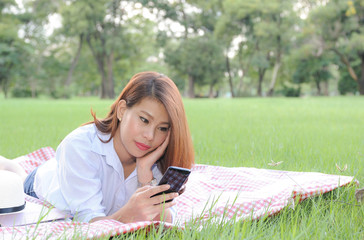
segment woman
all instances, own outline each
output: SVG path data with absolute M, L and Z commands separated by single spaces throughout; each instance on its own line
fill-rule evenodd
M 92 222 L 103 219 L 113 219 L 124 223 L 149 220 L 162 220 L 170 222 L 174 219 L 174 202 L 163 202 L 177 197 L 179 193 L 171 193 L 150 198 L 155 194 L 169 189 L 169 185 L 151 186 L 160 179 L 169 166 L 175 166 L 191 168 L 194 161 L 194 152 L 181 97 L 177 88 L 171 79 L 158 73 L 152 72 L 143 72 L 135 75 L 123 90 L 118 98 L 112 105 L 109 114 L 103 119 L 97 119 L 95 113 L 91 113 L 94 119 L 70 133 L 57 148 L 55 158 L 48 161 L 29 174 L 24 183 L 25 192 L 32 196 L 49 201 L 58 209 L 67 210 L 79 221 Z

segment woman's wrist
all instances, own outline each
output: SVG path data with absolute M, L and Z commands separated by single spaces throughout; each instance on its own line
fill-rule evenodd
M 160 214 L 159 214 L 152 220 L 156 221 L 160 221 L 162 222 L 165 221 L 163 222 L 173 223 L 173 217 L 170 209 L 165 209 L 164 211 L 163 218 L 164 219 L 162 219 Z
M 146 182 L 144 183 L 139 181 L 139 178 L 138 180 L 138 184 L 137 186 L 138 188 L 143 187 L 148 185 L 151 186 L 156 186 L 157 184 L 157 179 L 153 176 L 152 180 L 148 181 L 150 182 Z
M 155 181 L 154 178 L 153 173 L 150 167 L 142 168 L 144 167 L 137 166 L 137 171 L 138 187 L 147 186 L 145 185 L 150 185 Z

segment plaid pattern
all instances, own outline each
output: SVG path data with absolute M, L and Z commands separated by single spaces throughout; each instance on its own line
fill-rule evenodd
M 104 220 L 93 223 L 86 223 L 66 221 L 51 222 L 10 228 L 6 227 L 0 228 L 0 239 L 9 239 L 39 238 L 44 239 L 63 238 L 67 239 L 81 235 L 85 238 L 95 238 L 103 236 L 114 236 L 150 227 L 162 227 L 167 228 L 178 227 L 182 230 L 185 223 L 196 219 L 203 221 L 210 218 L 221 220 L 234 218 L 243 219 L 257 219 L 263 216 L 272 215 L 277 213 L 286 207 L 294 207 L 295 199 L 301 201 L 307 198 L 331 191 L 340 186 L 345 186 L 353 181 L 353 177 L 318 173 L 282 171 L 241 167 L 237 168 L 231 168 L 203 165 L 196 165 L 192 170 L 186 185 L 186 192 L 176 199 L 177 205 L 178 220 L 176 225 L 148 221 L 125 224 L 111 220 Z M 28 173 L 43 162 L 55 156 L 53 148 L 47 147 L 16 159 Z M 50 204 L 28 196 L 27 200 L 50 207 Z

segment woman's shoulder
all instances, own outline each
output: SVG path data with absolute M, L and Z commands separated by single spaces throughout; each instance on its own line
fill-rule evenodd
M 82 149 L 86 150 L 91 149 L 96 139 L 97 141 L 98 137 L 98 132 L 94 124 L 86 124 L 88 125 L 81 126 L 75 129 L 66 136 L 61 142 L 57 148 L 57 152 L 61 150 L 61 149 L 65 150 L 70 151 L 70 149 L 79 149 L 76 151 L 80 151 Z
M 66 136 L 57 148 L 56 153 L 56 159 L 59 161 L 63 159 L 71 165 L 81 166 L 86 167 L 83 165 L 92 165 L 95 167 L 97 167 L 99 163 L 98 163 L 97 159 L 101 160 L 101 157 L 97 150 L 101 146 L 100 140 L 98 136 L 99 132 L 94 124 L 89 124 L 80 127 L 74 130 Z
M 89 124 L 78 127 L 71 132 L 65 137 L 64 141 L 80 141 L 78 140 L 90 142 L 97 136 L 97 130 L 95 124 Z
M 102 149 L 106 146 L 102 146 L 107 143 L 110 137 L 110 134 L 104 134 L 100 132 L 97 128 L 95 124 L 88 124 L 80 127 L 74 130 L 66 136 L 57 149 L 59 148 L 66 149 L 91 150 L 102 155 Z

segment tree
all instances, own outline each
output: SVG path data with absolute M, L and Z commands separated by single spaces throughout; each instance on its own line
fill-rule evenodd
M 267 92 L 267 96 L 272 96 L 274 92 L 274 87 L 275 87 L 279 71 L 282 65 L 282 59 L 283 55 L 287 52 L 291 43 L 290 40 L 292 37 L 292 33 L 294 33 L 293 23 L 298 19 L 293 11 L 293 6 L 292 1 L 280 0 L 270 5 L 271 9 L 268 13 L 267 21 L 272 24 L 263 27 L 263 32 L 268 31 L 267 37 L 268 36 L 272 39 L 274 63 L 270 84 Z
M 138 46 L 130 44 L 128 25 L 132 26 L 136 28 L 136 24 L 131 23 L 126 8 L 129 3 L 125 1 L 117 0 L 109 1 L 105 0 L 99 1 L 92 1 L 80 0 L 62 6 L 61 11 L 63 19 L 63 33 L 67 33 L 66 37 L 77 37 L 79 41 L 78 47 L 75 56 L 72 61 L 68 76 L 68 83 L 78 59 L 84 41 L 88 46 L 96 63 L 98 71 L 101 77 L 101 98 L 114 98 L 115 95 L 114 90 L 115 85 L 114 80 L 114 63 L 126 55 L 125 52 L 131 51 Z
M 194 37 L 183 41 L 175 47 L 168 47 L 165 52 L 165 61 L 173 67 L 179 74 L 187 76 L 189 80 L 188 95 L 191 99 L 195 97 L 195 84 L 202 85 L 209 84 L 210 88 L 210 92 L 209 95 L 212 96 L 213 87 L 223 78 L 224 68 L 224 58 L 221 47 L 216 41 L 211 38 L 199 37 Z
M 236 37 L 240 36 L 242 40 L 240 46 L 239 53 L 249 53 L 249 55 L 244 55 L 243 59 L 251 59 L 251 66 L 255 68 L 259 75 L 257 95 L 262 95 L 262 82 L 267 69 L 274 65 L 271 77 L 271 81 L 267 95 L 273 94 L 279 71 L 282 65 L 282 58 L 289 48 L 293 30 L 293 24 L 296 19 L 292 6 L 292 2 L 287 0 L 277 0 L 271 1 L 266 0 L 258 1 L 253 0 L 239 1 L 228 0 L 224 1 L 225 12 L 221 19 L 225 22 L 233 22 L 240 25 L 240 33 L 234 33 Z
M 167 0 L 140 0 L 143 6 L 156 11 L 160 21 L 179 23 L 183 30 L 182 34 L 174 29 L 169 29 L 165 30 L 165 35 L 169 36 L 170 39 L 177 40 L 177 46 L 171 48 L 171 46 L 165 48 L 164 53 L 166 56 L 166 62 L 172 66 L 178 72 L 180 76 L 187 76 L 188 80 L 188 96 L 192 98 L 195 97 L 195 84 L 210 83 L 210 89 L 216 84 L 217 80 L 210 78 L 208 83 L 206 78 L 207 74 L 201 74 L 201 69 L 206 69 L 206 66 L 198 66 L 188 63 L 186 57 L 187 52 L 193 55 L 189 56 L 191 62 L 197 63 L 201 64 L 202 59 L 204 63 L 210 59 L 203 59 L 195 53 L 197 52 L 203 54 L 198 47 L 202 47 L 201 40 L 213 45 L 213 50 L 209 49 L 205 54 L 210 55 L 214 55 L 218 51 L 216 47 L 217 45 L 214 39 L 210 39 L 213 35 L 214 19 L 215 15 L 210 11 L 205 11 L 206 6 L 212 4 L 202 1 L 192 0 L 188 1 L 182 0 L 172 2 Z M 182 58 L 178 59 L 171 55 L 171 51 Z M 182 66 L 178 64 L 182 62 Z
M 329 70 L 330 61 L 328 58 L 324 58 L 324 56 L 317 57 L 313 57 L 300 59 L 295 71 L 293 75 L 293 82 L 296 83 L 313 82 L 317 89 L 317 95 L 323 95 L 322 86 L 321 88 L 321 83 L 327 84 L 329 80 L 332 76 Z M 324 92 L 324 95 L 328 95 L 327 86 Z
M 20 22 L 17 16 L 9 11 L 9 7 L 15 5 L 15 2 L 11 0 L 7 0 L 0 3 L 0 84 L 2 85 L 2 89 L 6 99 L 8 96 L 8 90 L 11 78 L 13 74 L 13 70 L 20 61 L 21 52 L 21 40 L 18 38 L 17 33 Z
M 12 8 L 6 11 L 8 15 L 13 14 L 12 24 L 16 24 L 16 30 L 14 27 L 14 38 L 19 53 L 17 58 L 19 59 L 13 67 L 15 71 L 11 76 L 11 86 L 13 95 L 20 96 L 27 96 L 36 97 L 37 93 L 41 89 L 40 85 L 45 82 L 53 80 L 46 77 L 44 73 L 44 60 L 49 53 L 48 42 L 46 35 L 45 26 L 48 22 L 48 16 L 54 13 L 55 10 L 53 2 L 51 3 L 44 0 L 38 0 L 34 1 L 23 1 L 22 9 L 16 5 Z M 5 32 L 10 33 L 10 31 L 2 31 L 1 29 L 0 34 Z
M 331 0 L 325 5 L 319 6 L 310 12 L 309 18 L 314 34 L 320 38 L 322 46 L 325 51 L 332 51 L 339 56 L 341 62 L 343 63 L 353 80 L 357 82 L 359 93 L 364 96 L 364 28 L 363 24 L 364 18 L 364 0 L 346 1 Z M 358 59 L 361 63 L 361 74 L 359 78 L 352 65 Z

